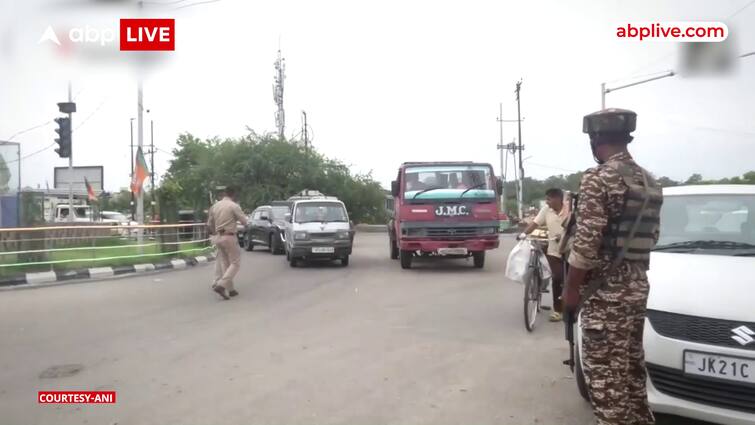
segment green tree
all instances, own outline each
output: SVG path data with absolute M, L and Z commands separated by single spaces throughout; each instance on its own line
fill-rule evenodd
M 667 187 L 678 186 L 680 182 L 677 182 L 665 176 L 663 176 L 659 178 L 658 177 L 657 181 L 661 186 L 662 187 Z
M 298 144 L 279 140 L 271 135 L 259 135 L 252 132 L 243 138 L 221 140 L 217 139 L 201 140 L 189 134 L 181 135 L 178 140 L 178 146 L 174 151 L 174 158 L 163 180 L 163 185 L 174 184 L 177 205 L 181 208 L 188 208 L 203 212 L 210 204 L 210 195 L 216 186 L 232 185 L 238 187 L 238 199 L 243 209 L 249 210 L 277 199 L 284 199 L 304 189 L 316 189 L 339 198 L 346 204 L 355 222 L 385 222 L 384 195 L 381 186 L 368 175 L 352 175 L 346 165 L 336 160 L 326 158 L 314 150 L 306 150 Z
M 684 182 L 688 185 L 701 184 L 703 180 L 703 179 L 701 175 L 696 173 L 692 175 Z

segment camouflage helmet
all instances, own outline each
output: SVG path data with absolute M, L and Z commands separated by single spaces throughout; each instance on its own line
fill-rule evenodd
M 598 111 L 585 116 L 583 120 L 583 132 L 588 134 L 601 133 L 630 133 L 635 131 L 637 114 L 630 110 L 614 108 L 609 108 Z

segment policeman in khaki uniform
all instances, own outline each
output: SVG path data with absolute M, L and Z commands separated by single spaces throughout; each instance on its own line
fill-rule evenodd
M 570 237 L 569 269 L 563 296 L 566 310 L 573 312 L 581 307 L 582 347 L 584 371 L 592 405 L 599 425 L 654 425 L 654 417 L 647 402 L 646 377 L 642 339 L 649 285 L 646 273 L 649 267 L 650 252 L 658 238 L 660 209 L 662 202 L 661 188 L 651 175 L 634 161 L 626 146 L 634 139 L 630 134 L 636 128 L 636 114 L 629 110 L 605 109 L 583 117 L 583 132 L 589 134 L 593 156 L 599 165 L 586 171 L 581 182 L 574 230 Z
M 233 283 L 233 279 L 240 269 L 240 249 L 236 233 L 236 223 L 240 221 L 243 225 L 247 225 L 247 219 L 239 205 L 234 202 L 235 190 L 229 187 L 225 191 L 224 197 L 210 208 L 207 226 L 218 253 L 216 261 L 215 278 L 212 289 L 224 299 L 238 295 Z

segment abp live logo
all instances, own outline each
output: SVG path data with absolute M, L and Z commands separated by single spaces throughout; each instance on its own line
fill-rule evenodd
M 175 51 L 175 19 L 120 19 L 120 51 Z

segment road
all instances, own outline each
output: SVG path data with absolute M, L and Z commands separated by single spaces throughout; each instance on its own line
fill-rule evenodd
M 225 302 L 209 290 L 212 267 L 97 282 L 0 292 L 0 409 L 3 424 L 167 424 L 254 423 L 319 424 L 547 424 L 580 425 L 591 423 L 591 409 L 577 394 L 573 378 L 561 361 L 568 356 L 561 325 L 542 322 L 532 335 L 523 330 L 521 285 L 503 278 L 505 257 L 513 241 L 504 235 L 504 248 L 491 252 L 484 270 L 474 269 L 469 261 L 419 262 L 414 270 L 401 270 L 397 262 L 388 259 L 386 234 L 358 234 L 351 266 L 323 265 L 291 269 L 282 257 L 263 252 L 244 253 L 237 287 L 241 296 Z M 35 400 L 39 390 L 116 390 L 117 402 L 112 405 L 41 405 Z M 47 377 L 51 367 L 73 365 L 70 376 Z M 658 423 L 671 424 L 678 421 L 667 418 Z

